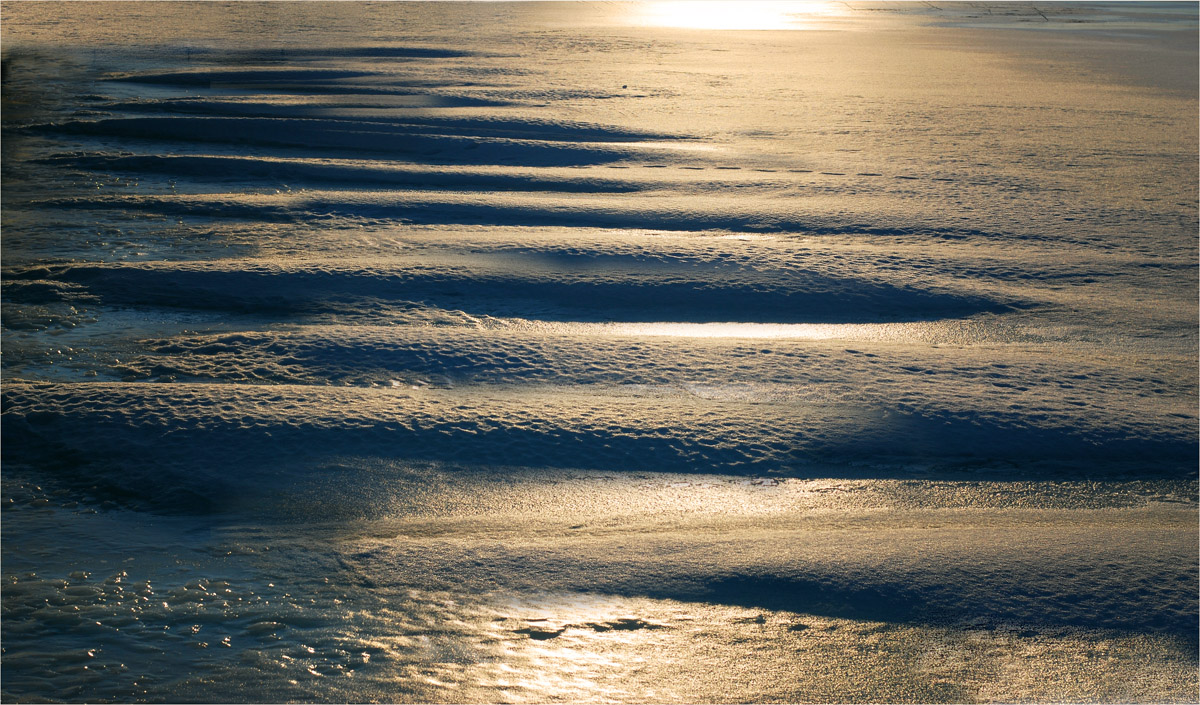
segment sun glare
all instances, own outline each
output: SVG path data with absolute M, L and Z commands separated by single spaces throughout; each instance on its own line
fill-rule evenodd
M 790 30 L 811 28 L 811 19 L 838 13 L 836 3 L 819 0 L 669 0 L 647 3 L 639 7 L 638 23 L 642 25 L 696 29 L 727 30 Z

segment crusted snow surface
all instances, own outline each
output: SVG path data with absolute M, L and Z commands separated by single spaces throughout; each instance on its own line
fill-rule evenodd
M 77 4 L 4 2 L 3 157 L 3 699 L 14 701 L 766 702 L 781 701 L 1195 701 L 1197 697 L 1197 19 L 1195 6 L 810 4 L 740 6 L 741 19 L 769 32 L 698 29 L 696 13 L 722 3 Z

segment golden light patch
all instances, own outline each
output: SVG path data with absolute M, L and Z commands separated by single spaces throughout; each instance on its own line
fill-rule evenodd
M 742 1 L 707 0 L 671 0 L 662 2 L 649 3 L 639 6 L 638 23 L 643 25 L 695 29 L 724 30 L 790 30 L 811 28 L 813 19 L 838 13 L 838 4 L 822 0 Z

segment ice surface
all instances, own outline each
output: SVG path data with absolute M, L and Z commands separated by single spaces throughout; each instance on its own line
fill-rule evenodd
M 3 2 L 3 697 L 7 700 L 524 702 L 1019 701 L 1193 701 L 1197 699 L 1197 13 L 1194 5 L 789 3 L 754 19 L 775 31 L 716 30 L 688 3 L 78 4 Z

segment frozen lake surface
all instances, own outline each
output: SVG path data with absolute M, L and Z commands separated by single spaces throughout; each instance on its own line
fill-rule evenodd
M 1198 692 L 1197 367 L 1197 9 L 1194 4 L 550 3 L 4 3 L 3 12 L 3 698 L 7 701 L 693 702 L 1196 701 Z

